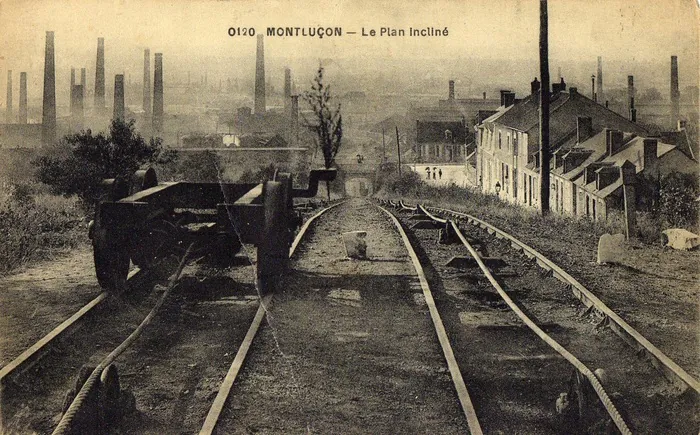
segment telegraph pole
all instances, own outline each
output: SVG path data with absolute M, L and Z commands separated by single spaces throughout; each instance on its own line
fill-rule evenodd
M 540 72 L 541 80 L 540 97 L 539 118 L 540 134 L 539 143 L 540 165 L 540 199 L 541 215 L 547 215 L 550 210 L 549 198 L 550 196 L 550 164 L 549 121 L 550 115 L 549 111 L 550 95 L 549 89 L 550 85 L 548 54 L 548 27 L 547 0 L 540 0 L 540 37 L 539 41 L 540 59 Z
M 399 133 L 397 125 L 395 128 L 396 130 L 397 149 L 398 155 L 398 166 L 399 178 L 401 178 L 401 150 L 400 148 Z

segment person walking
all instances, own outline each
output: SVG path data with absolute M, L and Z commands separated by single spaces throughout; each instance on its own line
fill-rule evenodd
M 431 177 L 430 167 L 426 167 L 425 169 L 427 174 L 427 179 L 429 180 Z
M 442 177 L 442 173 L 443 173 L 441 168 L 440 168 L 438 173 L 439 175 L 439 176 L 440 181 Z
M 437 177 L 437 169 L 438 169 L 437 167 L 433 167 L 433 179 L 434 181 Z

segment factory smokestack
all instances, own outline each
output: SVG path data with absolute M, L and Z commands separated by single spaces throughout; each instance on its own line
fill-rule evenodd
M 84 110 L 85 106 L 85 99 L 87 91 L 86 82 L 86 68 L 81 68 L 80 86 L 82 86 L 82 91 L 81 104 L 83 109 L 81 110 Z
M 151 100 L 150 63 L 150 49 L 144 49 L 144 61 L 143 84 L 143 109 L 148 117 L 151 113 Z
M 70 93 L 70 108 L 69 113 L 70 111 L 71 116 L 73 116 L 74 112 L 74 88 L 76 84 L 75 72 L 75 68 L 71 67 L 71 72 Z
M 448 97 L 449 100 L 454 100 L 455 98 L 455 84 L 454 80 L 450 80 L 449 82 Z
M 27 72 L 20 72 L 20 80 L 19 103 L 19 124 L 27 124 Z
M 7 75 L 7 90 L 6 111 L 7 109 L 6 116 L 6 122 L 9 124 L 13 123 L 12 104 L 12 98 L 13 100 L 12 91 L 12 70 L 8 70 Z
M 266 109 L 265 84 L 264 48 L 263 34 L 259 34 L 257 38 L 256 63 L 255 80 L 254 113 L 259 114 L 265 113 Z
M 291 113 L 291 122 L 290 145 L 292 147 L 298 147 L 299 125 L 298 100 L 298 95 L 294 95 L 290 97 Z
M 153 128 L 154 132 L 161 132 L 163 124 L 164 103 L 163 96 L 163 74 L 162 53 L 155 53 L 154 62 L 153 103 Z
M 116 74 L 114 82 L 114 96 L 113 115 L 113 119 L 124 120 L 125 116 L 125 110 L 124 87 L 124 74 Z
M 292 115 L 290 111 L 291 110 L 290 106 L 291 102 L 291 70 L 287 66 L 284 70 L 284 102 L 285 114 Z
M 98 40 L 96 64 L 95 92 L 94 97 L 94 104 L 98 112 L 99 111 L 105 109 L 105 70 L 104 47 L 104 38 L 99 36 Z
M 636 109 L 634 105 L 635 93 L 634 82 L 634 78 L 631 74 L 628 77 L 628 100 L 629 114 L 629 118 L 632 122 L 636 122 Z
M 80 85 L 73 86 L 71 94 L 73 99 L 72 104 L 72 111 L 71 113 L 72 117 L 73 127 L 78 130 L 82 129 L 83 125 L 84 113 L 83 99 L 84 95 L 84 88 Z
M 49 145 L 55 142 L 56 134 L 56 110 L 55 87 L 55 69 L 54 46 L 54 31 L 46 31 L 45 59 L 43 97 L 42 120 L 42 144 Z
M 598 55 L 597 62 L 597 69 L 596 96 L 596 100 L 601 102 L 605 101 L 603 90 L 603 82 L 602 61 L 602 57 Z
M 671 56 L 671 79 L 670 88 L 671 110 L 671 124 L 673 127 L 677 126 L 679 119 L 680 113 L 679 115 L 680 109 L 679 105 L 680 103 L 679 81 L 678 68 L 678 60 L 676 55 Z

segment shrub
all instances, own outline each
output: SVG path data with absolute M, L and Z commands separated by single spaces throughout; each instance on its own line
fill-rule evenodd
M 64 137 L 57 148 L 51 154 L 40 157 L 35 163 L 38 168 L 37 175 L 40 181 L 50 186 L 54 193 L 65 195 L 76 195 L 88 205 L 95 203 L 98 198 L 101 180 L 107 178 L 129 178 L 138 168 L 147 163 L 159 163 L 173 158 L 175 152 L 163 149 L 159 138 L 151 139 L 148 143 L 134 130 L 134 121 L 125 122 L 120 120 L 113 120 L 107 137 L 102 133 L 95 135 L 89 130 Z
M 698 204 L 697 200 L 700 194 L 700 189 L 697 176 L 677 172 L 673 172 L 661 178 L 660 187 L 660 213 L 670 226 L 695 228 L 698 223 Z

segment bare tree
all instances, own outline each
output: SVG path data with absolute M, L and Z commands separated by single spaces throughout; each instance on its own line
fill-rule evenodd
M 342 116 L 340 112 L 340 103 L 338 103 L 337 108 L 333 109 L 331 105 L 331 99 L 330 86 L 323 83 L 324 68 L 320 65 L 315 77 L 310 91 L 304 92 L 302 96 L 305 101 L 309 104 L 313 112 L 313 118 L 309 119 L 304 116 L 304 121 L 305 127 L 315 134 L 316 147 L 321 149 L 323 155 L 325 168 L 328 169 L 332 167 L 336 156 L 340 148 L 342 139 Z M 328 199 L 330 200 L 330 182 L 326 181 Z

